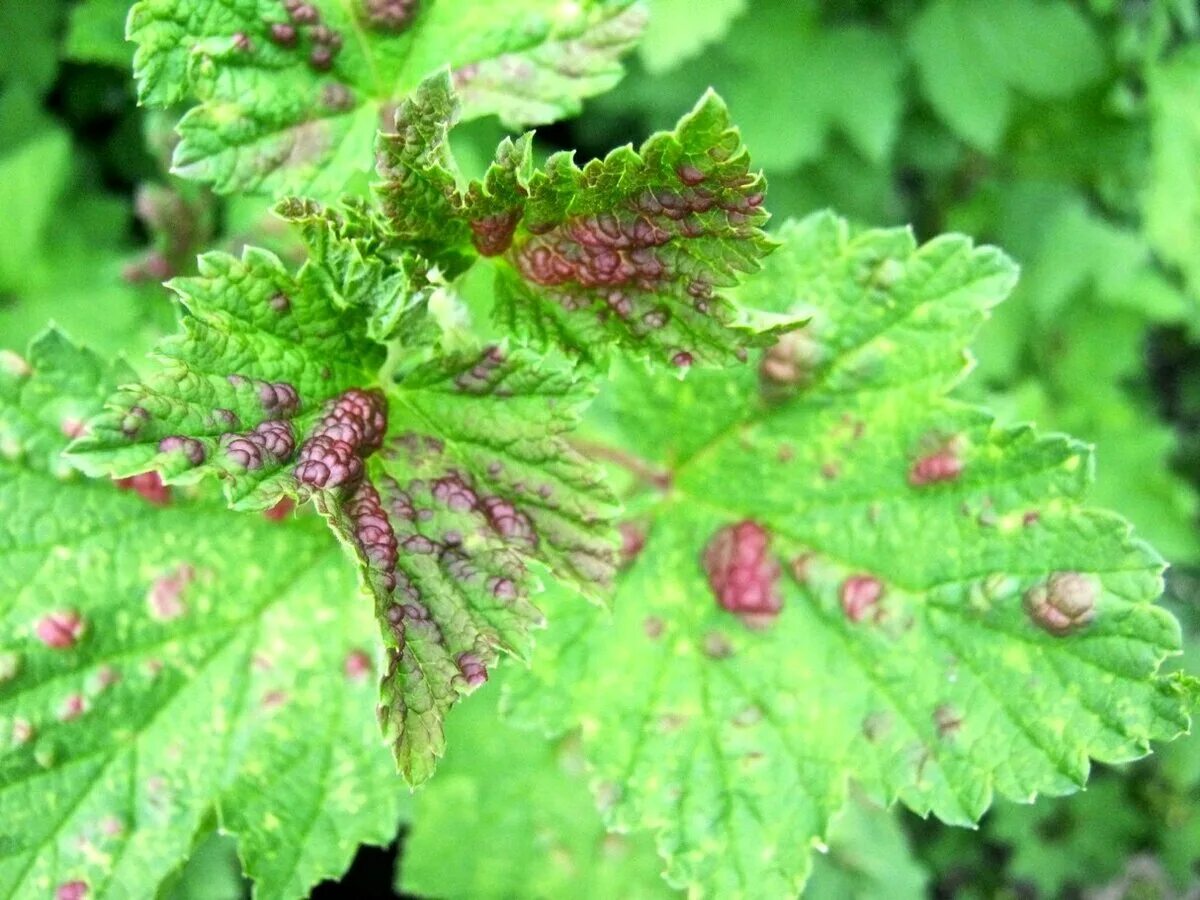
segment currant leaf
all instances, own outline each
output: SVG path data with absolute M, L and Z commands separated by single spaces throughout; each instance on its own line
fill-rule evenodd
M 123 375 L 53 334 L 34 343 L 25 368 L 0 378 L 0 504 L 7 514 L 0 540 L 0 616 L 4 665 L 0 689 L 4 776 L 0 799 L 0 892 L 8 896 L 147 897 L 186 858 L 204 821 L 215 812 L 223 829 L 237 836 L 243 866 L 263 897 L 304 897 L 317 882 L 343 873 L 360 842 L 387 843 L 400 816 L 396 793 L 377 789 L 392 776 L 393 765 L 370 720 L 374 697 L 369 677 L 379 664 L 371 648 L 372 627 L 367 609 L 353 603 L 355 582 L 315 516 L 280 522 L 230 513 L 210 502 L 176 496 L 165 507 L 50 464 L 47 451 L 66 442 L 64 422 L 99 409 L 102 397 Z
M 495 115 L 511 126 L 547 122 L 578 111 L 582 99 L 610 88 L 620 77 L 619 57 L 635 42 L 646 16 L 637 0 L 589 0 L 568 4 L 537 0 L 501 5 L 480 0 L 456 4 L 407 0 L 312 0 L 205 0 L 184 4 L 168 0 L 141 0 L 132 10 L 127 34 L 137 45 L 133 66 L 142 101 L 166 106 L 193 98 L 199 103 L 181 120 L 173 165 L 179 174 L 210 183 L 219 191 L 249 190 L 331 197 L 369 164 L 375 131 L 399 101 L 427 75 L 449 64 L 463 95 L 465 116 Z
M 563 440 L 593 391 L 567 368 L 524 353 L 507 354 L 492 347 L 481 355 L 437 359 L 407 374 L 388 394 L 393 426 L 380 454 L 369 460 L 367 477 L 347 500 L 317 499 L 346 543 L 358 553 L 374 600 L 389 658 L 382 684 L 380 719 L 403 775 L 413 784 L 426 780 L 444 749 L 442 721 L 459 697 L 483 684 L 500 651 L 527 656 L 530 630 L 543 619 L 528 597 L 538 586 L 528 568 L 531 560 L 543 564 L 560 580 L 594 596 L 611 581 L 616 553 L 609 532 L 613 501 L 599 471 Z
M 1038 98 L 1065 98 L 1102 77 L 1105 67 L 1104 50 L 1089 20 L 1075 7 L 1059 0 L 1042 4 L 1033 0 L 935 0 L 924 7 L 909 29 L 909 50 L 919 72 L 922 90 L 935 110 L 958 135 L 984 151 L 995 151 L 1007 127 L 1013 91 Z
M 976 822 L 997 794 L 1021 800 L 1073 792 L 1086 782 L 1090 760 L 1129 760 L 1186 729 L 1194 681 L 1158 673 L 1163 658 L 1179 650 L 1179 624 L 1153 602 L 1161 590 L 1161 560 L 1118 517 L 1085 505 L 1091 472 L 1090 450 L 1068 438 L 1000 427 L 982 412 L 945 396 L 966 370 L 965 346 L 993 306 L 1013 287 L 1016 269 L 1000 252 L 948 235 L 919 247 L 905 229 L 851 233 L 844 221 L 823 214 L 784 228 L 780 250 L 739 300 L 808 316 L 809 324 L 763 355 L 757 373 L 695 374 L 682 383 L 627 369 L 597 407 L 592 426 L 644 461 L 635 468 L 649 487 L 629 502 L 629 540 L 611 623 L 549 597 L 550 643 L 532 681 L 515 692 L 517 714 L 566 728 L 586 711 L 585 747 L 596 772 L 596 795 L 611 827 L 655 829 L 670 881 L 706 896 L 792 895 L 804 885 L 813 841 L 821 840 L 853 777 L 871 798 L 962 825 Z
M 226 495 L 235 508 L 266 509 L 285 495 L 298 495 L 293 460 L 336 398 L 373 381 L 384 358 L 384 348 L 369 339 L 362 307 L 352 301 L 374 285 L 357 279 L 361 271 L 335 255 L 307 262 L 294 275 L 274 253 L 248 247 L 240 258 L 213 252 L 199 258 L 199 275 L 169 282 L 191 315 L 183 320 L 181 333 L 163 340 L 155 351 L 161 364 L 141 382 L 122 386 L 72 449 L 72 458 L 87 474 L 126 477 L 155 469 L 167 483 L 190 484 L 209 474 L 224 480 Z
M 381 138 L 381 198 L 397 237 L 420 245 L 447 245 L 493 258 L 496 271 L 496 317 L 509 331 L 543 346 L 556 346 L 585 359 L 602 359 L 617 345 L 668 366 L 725 365 L 745 359 L 747 347 L 762 345 L 784 326 L 769 320 L 752 321 L 725 295 L 741 275 L 756 272 L 772 245 L 764 233 L 763 178 L 750 172 L 748 156 L 720 98 L 709 92 L 672 132 L 652 135 L 637 152 L 627 145 L 579 169 L 569 153 L 555 153 L 541 170 L 532 171 L 528 137 L 502 143 L 483 181 L 460 187 L 446 139 L 458 109 L 448 75 L 428 79 L 397 111 L 397 132 Z
M 186 485 L 216 475 L 234 509 L 270 509 L 283 499 L 313 501 L 360 561 L 387 647 L 388 663 L 381 676 L 380 721 L 402 772 L 413 784 L 427 779 L 442 751 L 443 717 L 460 696 L 481 684 L 500 650 L 523 655 L 528 631 L 542 620 L 528 596 L 537 584 L 528 571 L 534 562 L 591 595 L 605 587 L 614 567 L 614 541 L 609 535 L 612 500 L 598 470 L 563 439 L 594 392 L 590 380 L 561 358 L 493 347 L 434 358 L 381 379 L 384 348 L 370 337 L 391 296 L 415 317 L 424 304 L 410 297 L 412 271 L 383 256 L 363 209 L 350 207 L 344 215 L 292 200 L 282 210 L 302 225 L 312 256 L 294 275 L 273 255 L 249 249 L 240 260 L 220 253 L 201 257 L 201 275 L 171 282 L 191 313 L 182 330 L 157 348 L 161 365 L 140 381 L 120 387 L 73 446 L 71 459 L 88 474 L 133 478 L 156 472 L 164 485 Z
M 638 54 L 649 73 L 660 74 L 697 55 L 700 51 L 724 37 L 731 23 L 745 12 L 746 0 L 717 0 L 698 6 L 682 0 L 653 0 L 649 19 L 643 39 L 638 48 Z

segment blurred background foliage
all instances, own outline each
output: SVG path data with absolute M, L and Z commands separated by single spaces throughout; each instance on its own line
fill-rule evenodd
M 648 0 L 653 17 L 618 89 L 589 103 L 580 117 L 539 131 L 539 153 L 570 146 L 585 159 L 669 125 L 711 84 L 726 98 L 756 161 L 769 175 L 768 206 L 778 219 L 830 206 L 862 225 L 911 224 L 921 238 L 955 229 L 1004 247 L 1024 268 L 1020 287 L 998 311 L 976 347 L 977 371 L 961 391 L 989 402 L 1002 418 L 1069 432 L 1097 444 L 1098 502 L 1125 513 L 1172 564 L 1166 600 L 1195 641 L 1200 632 L 1200 93 L 1200 5 L 1188 0 Z M 222 197 L 169 175 L 173 114 L 138 109 L 129 72 L 131 49 L 123 40 L 125 0 L 0 0 L 0 204 L 7 238 L 0 245 L 0 338 L 18 347 L 51 319 L 102 352 L 124 352 L 135 363 L 177 315 L 161 281 L 191 269 L 198 250 L 255 242 L 289 257 L 299 251 L 263 197 Z M 1189 738 L 1136 765 L 1098 771 L 1086 793 L 1029 807 L 1002 803 L 975 834 L 855 805 L 841 821 L 809 889 L 815 897 L 1200 897 L 1200 741 Z M 496 720 L 481 707 L 454 724 L 462 732 L 431 794 L 422 795 L 406 851 L 364 851 L 342 885 L 324 885 L 317 896 L 390 896 L 394 857 L 402 854 L 398 888 L 418 892 L 452 853 L 460 876 L 451 896 L 504 896 L 512 873 L 472 871 L 470 854 L 445 836 L 462 795 L 505 772 L 504 797 L 552 793 L 562 802 L 533 816 L 497 816 L 472 824 L 473 840 L 505 840 L 521 834 L 557 851 L 568 875 L 619 868 L 630 873 L 625 896 L 658 896 L 651 850 L 603 838 L 567 750 L 539 747 L 480 756 L 496 739 Z M 235 897 L 244 893 L 229 840 L 209 835 L 164 895 L 185 898 Z M 481 168 L 501 131 L 495 122 L 477 122 L 454 134 L 461 160 Z M 511 765 L 535 754 L 565 769 Z M 530 891 L 548 897 L 567 889 L 552 879 Z M 1200 675 L 1196 651 L 1181 663 Z

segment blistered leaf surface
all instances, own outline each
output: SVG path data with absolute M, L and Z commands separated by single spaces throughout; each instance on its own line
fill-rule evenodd
M 906 230 L 851 233 L 842 221 L 824 214 L 783 229 L 784 247 L 739 299 L 810 316 L 811 323 L 762 356 L 758 370 L 719 380 L 697 372 L 682 384 L 626 371 L 597 413 L 596 433 L 616 436 L 657 475 L 629 506 L 633 533 L 610 624 L 553 606 L 548 663 L 515 705 L 520 715 L 541 706 L 551 723 L 587 713 L 584 742 L 596 774 L 595 793 L 611 825 L 655 829 L 671 882 L 716 897 L 799 891 L 810 869 L 810 845 L 823 836 L 853 777 L 873 797 L 959 824 L 975 822 L 997 794 L 1022 799 L 1074 791 L 1086 780 L 1090 758 L 1114 762 L 1143 755 L 1151 739 L 1172 737 L 1186 727 L 1188 681 L 1156 674 L 1162 658 L 1178 649 L 1178 624 L 1156 605 L 1162 563 L 1118 518 L 1085 505 L 1091 465 L 1087 449 L 1067 439 L 999 427 L 981 412 L 944 396 L 965 369 L 965 343 L 1014 282 L 1014 266 L 1000 253 L 951 235 L 918 247 Z M 779 611 L 763 616 L 762 600 L 773 596 Z
M 210 183 L 219 191 L 252 190 L 329 197 L 369 166 L 376 129 L 389 123 L 394 106 L 428 74 L 449 65 L 463 93 L 466 117 L 496 114 L 510 126 L 545 122 L 578 111 L 581 99 L 611 87 L 620 78 L 619 56 L 632 45 L 644 23 L 644 11 L 634 0 L 589 0 L 568 4 L 539 0 L 500 4 L 484 0 L 433 3 L 415 0 L 313 0 L 199 0 L 185 4 L 167 0 L 144 0 L 133 7 L 128 33 L 138 47 L 133 62 L 142 101 L 166 105 L 192 98 L 199 103 L 183 118 L 174 163 L 178 173 Z
M 540 171 L 532 171 L 527 138 L 503 143 L 483 181 L 458 188 L 446 138 L 457 107 L 447 78 L 428 80 L 397 113 L 397 133 L 384 136 L 381 147 L 381 195 L 396 234 L 409 241 L 470 247 L 483 256 L 496 258 L 496 316 L 508 330 L 544 346 L 558 346 L 581 358 L 602 359 L 616 345 L 663 365 L 728 364 L 745 358 L 747 348 L 770 340 L 761 327 L 753 327 L 727 294 L 742 275 L 757 271 L 771 245 L 760 227 L 766 222 L 762 176 L 750 171 L 748 155 L 731 123 L 724 102 L 709 92 L 672 132 L 653 135 L 636 151 L 627 145 L 580 168 L 569 153 L 554 154 Z
M 442 721 L 451 704 L 484 682 L 499 652 L 523 653 L 527 631 L 541 620 L 528 595 L 537 584 L 527 569 L 532 562 L 596 595 L 611 579 L 614 551 L 608 532 L 612 501 L 596 469 L 563 439 L 592 393 L 584 377 L 563 359 L 494 346 L 408 365 L 397 377 L 380 379 L 384 348 L 369 337 L 384 296 L 408 297 L 406 270 L 383 264 L 354 222 L 307 204 L 291 203 L 284 210 L 303 225 L 314 255 L 295 275 L 271 254 L 250 249 L 240 259 L 215 253 L 202 258 L 200 276 L 172 282 L 192 315 L 156 352 L 161 364 L 142 381 L 121 386 L 74 444 L 72 460 L 88 473 L 128 478 L 156 471 L 166 485 L 191 484 L 208 475 L 221 478 L 232 506 L 269 510 L 283 499 L 313 501 L 361 563 L 387 648 L 379 716 L 404 776 L 415 783 L 427 778 L 443 748 Z
M 0 655 L 6 661 L 0 691 L 2 789 L 0 793 L 0 892 L 13 896 L 69 896 L 114 897 L 147 896 L 186 857 L 201 823 L 215 811 L 223 827 L 237 836 L 242 863 L 264 897 L 301 897 L 322 879 L 341 875 L 360 842 L 386 843 L 394 832 L 398 811 L 395 792 L 378 790 L 395 776 L 372 721 L 373 626 L 352 577 L 325 530 L 315 519 L 279 522 L 230 513 L 211 503 L 175 497 L 168 506 L 156 505 L 103 479 L 89 481 L 51 463 L 46 450 L 64 445 L 78 414 L 94 411 L 117 373 L 53 335 L 34 344 L 25 368 L 0 375 L 0 504 L 6 512 L 0 535 Z

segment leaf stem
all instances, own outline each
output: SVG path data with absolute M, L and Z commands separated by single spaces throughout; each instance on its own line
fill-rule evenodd
M 601 443 L 578 439 L 574 439 L 569 442 L 576 450 L 594 461 L 607 462 L 624 469 L 653 488 L 666 492 L 672 487 L 673 473 L 650 462 L 626 450 Z

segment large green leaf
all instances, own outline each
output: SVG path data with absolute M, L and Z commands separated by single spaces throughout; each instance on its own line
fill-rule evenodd
M 379 786 L 394 778 L 391 760 L 372 723 L 371 671 L 379 668 L 370 615 L 334 542 L 315 516 L 280 523 L 228 512 L 211 502 L 176 495 L 168 506 L 155 506 L 106 480 L 86 481 L 56 459 L 64 441 L 126 371 L 112 371 L 52 332 L 35 343 L 24 366 L 13 361 L 0 376 L 0 504 L 6 519 L 0 538 L 0 626 L 4 677 L 0 692 L 4 747 L 0 762 L 0 892 L 7 896 L 67 896 L 66 886 L 83 884 L 89 897 L 146 897 L 185 858 L 202 823 L 215 812 L 223 828 L 237 836 L 243 863 L 260 897 L 298 897 L 345 870 L 359 842 L 387 843 L 398 822 L 397 797 Z
M 614 553 L 608 529 L 611 499 L 598 471 L 563 439 L 592 393 L 588 380 L 562 359 L 494 346 L 415 362 L 399 354 L 384 374 L 384 348 L 369 337 L 380 304 L 391 294 L 418 312 L 424 301 L 407 290 L 407 270 L 377 255 L 366 220 L 341 217 L 295 202 L 286 209 L 305 223 L 312 256 L 295 275 L 274 255 L 251 248 L 239 259 L 220 253 L 201 257 L 200 275 L 171 282 L 190 312 L 180 333 L 158 345 L 158 365 L 141 381 L 122 385 L 72 448 L 74 462 L 90 474 L 126 477 L 156 470 L 167 484 L 192 484 L 210 474 L 221 479 L 235 509 L 268 509 L 283 498 L 312 499 L 362 565 L 389 656 L 381 678 L 380 718 L 404 776 L 415 783 L 428 777 L 442 749 L 442 720 L 451 705 L 481 682 L 500 651 L 524 653 L 526 633 L 541 617 L 527 596 L 537 583 L 527 568 L 535 562 L 591 594 L 610 581 Z
M 1058 98 L 1070 95 L 1101 77 L 1105 67 L 1103 48 L 1088 20 L 1065 0 L 936 0 L 926 5 L 912 25 L 909 36 L 910 51 L 919 72 L 924 93 L 940 116 L 965 140 L 985 151 L 996 150 L 1007 124 L 1014 91 L 1038 98 Z
M 768 351 L 760 367 L 729 378 L 697 372 L 681 384 L 626 369 L 596 410 L 594 439 L 620 442 L 619 458 L 646 486 L 629 500 L 629 565 L 620 580 L 612 622 L 562 599 L 549 608 L 552 645 L 514 706 L 518 714 L 561 726 L 580 717 L 598 799 L 612 827 L 654 829 L 672 882 L 715 897 L 789 894 L 801 889 L 810 868 L 810 852 L 855 779 L 870 796 L 960 825 L 975 822 L 997 794 L 1023 800 L 1075 791 L 1086 781 L 1090 760 L 1131 760 L 1186 728 L 1190 680 L 1157 674 L 1162 659 L 1179 649 L 1179 625 L 1153 602 L 1161 590 L 1161 561 L 1120 518 L 1085 505 L 1092 466 L 1088 448 L 1068 439 L 998 426 L 983 412 L 945 397 L 965 369 L 967 340 L 1015 281 L 1015 268 L 1001 253 L 950 235 L 918 247 L 907 230 L 850 232 L 844 222 L 824 214 L 784 228 L 784 245 L 740 300 L 811 317 L 811 324 Z
M 179 174 L 212 183 L 218 191 L 255 190 L 329 197 L 370 165 L 376 128 L 387 123 L 396 104 L 429 73 L 449 65 L 462 92 L 466 117 L 496 114 L 510 127 L 545 122 L 579 111 L 581 99 L 612 87 L 622 74 L 617 58 L 634 43 L 646 14 L 635 0 L 584 0 L 575 4 L 536 0 L 499 4 L 485 0 L 375 0 L 295 2 L 274 0 L 141 0 L 130 15 L 129 35 L 137 44 L 134 66 L 142 101 L 166 105 L 192 98 L 200 103 L 182 119 L 174 163 Z

